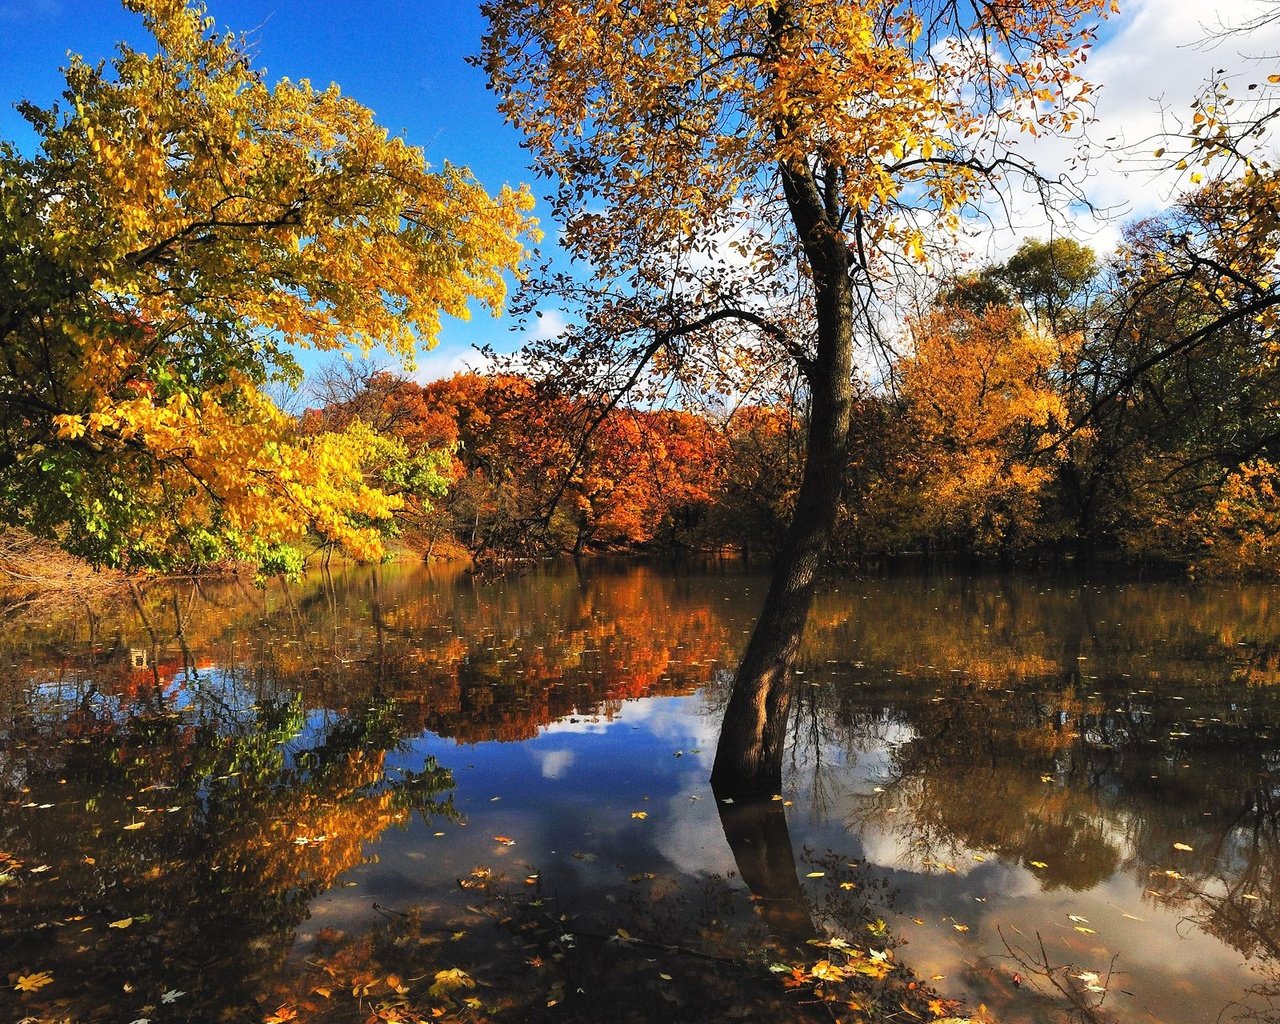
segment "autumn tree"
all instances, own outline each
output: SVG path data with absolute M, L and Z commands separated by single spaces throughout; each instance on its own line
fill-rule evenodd
M 807 400 L 807 448 L 801 483 L 765 605 L 740 665 L 712 778 L 721 791 L 752 795 L 777 791 L 794 659 L 840 503 L 852 411 L 855 337 L 866 337 L 877 289 L 905 259 L 923 259 L 932 238 L 956 228 L 986 188 L 1031 170 L 1013 147 L 1017 134 L 1057 132 L 1077 121 L 1084 89 L 1075 74 L 1105 0 L 982 2 L 844 2 L 840 0 L 587 0 L 572 6 L 553 0 L 491 0 L 481 5 L 490 25 L 481 56 L 506 116 L 524 131 L 538 169 L 556 181 L 554 203 L 568 249 L 590 268 L 590 279 L 563 277 L 545 283 L 582 314 L 579 323 L 540 351 L 561 378 L 613 389 L 635 386 L 647 365 L 678 385 L 693 386 L 741 371 L 729 390 L 744 388 L 760 369 L 784 363 L 803 377 Z
M 967 550 L 986 553 L 1006 551 L 1037 539 L 1041 509 L 1063 452 L 1057 444 L 1070 420 L 1068 404 L 1050 376 L 1063 354 L 1064 343 L 1034 327 L 1019 308 L 989 305 L 979 313 L 946 303 L 910 325 L 914 352 L 899 368 L 911 437 L 910 457 L 916 464 L 911 485 L 920 495 L 914 524 L 924 536 L 959 539 Z
M 154 55 L 123 45 L 108 66 L 71 58 L 62 106 L 19 105 L 41 145 L 35 156 L 0 143 L 0 515 L 99 563 L 136 567 L 246 554 L 265 559 L 310 528 L 366 557 L 379 551 L 378 525 L 389 520 L 399 501 L 365 481 L 366 468 L 383 457 L 370 430 L 299 435 L 263 390 L 272 381 L 297 377 L 294 350 L 381 346 L 402 357 L 435 340 L 444 314 L 465 317 L 470 299 L 496 310 L 504 298 L 504 272 L 518 267 L 532 197 L 506 188 L 491 198 L 464 168 L 427 169 L 422 152 L 378 126 L 369 110 L 339 92 L 285 79 L 272 84 L 252 67 L 242 40 L 218 32 L 202 11 L 179 0 L 125 0 L 155 39 Z

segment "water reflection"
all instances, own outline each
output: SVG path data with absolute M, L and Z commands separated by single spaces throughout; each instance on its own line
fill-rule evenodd
M 397 569 L 341 574 L 303 586 L 150 588 L 51 622 L 11 622 L 0 643 L 7 673 L 0 684 L 0 820 L 8 1005 L 14 1019 L 53 1007 L 81 1019 L 186 1019 L 209 991 L 255 1020 L 302 1004 L 319 982 L 298 965 L 337 962 L 374 997 L 394 999 L 408 934 L 446 936 L 452 960 L 527 998 L 502 1006 L 486 990 L 484 1010 L 535 1016 L 549 998 L 587 1020 L 601 1004 L 567 984 L 569 965 L 645 989 L 634 1019 L 679 1004 L 692 1014 L 699 985 L 723 1012 L 749 984 L 737 965 L 838 959 L 832 937 L 912 965 L 917 978 L 1013 1021 L 1055 1020 L 1070 1003 L 1005 948 L 1044 950 L 1056 979 L 1089 1008 L 1102 1001 L 1086 979 L 1115 965 L 1103 1008 L 1129 1020 L 1269 1019 L 1280 986 L 1277 803 L 1280 632 L 1268 588 L 931 577 L 845 582 L 818 601 L 800 670 L 783 799 L 752 807 L 717 803 L 705 784 L 728 679 L 762 584 L 734 567 L 703 573 L 601 566 L 482 581 L 460 572 Z M 684 952 L 643 973 L 631 948 L 607 941 L 622 927 L 633 939 L 695 952 L 729 973 L 718 1004 Z M 797 1012 L 797 993 L 767 984 L 750 997 L 765 1016 Z M 52 970 L 55 982 L 28 993 L 12 987 L 33 971 Z M 584 937 L 570 949 L 546 925 L 547 914 Z M 432 976 L 406 987 L 422 1007 Z M 435 1001 L 461 1013 L 465 991 Z M 112 1016 L 125 988 L 132 1018 Z M 492 932 L 496 906 L 513 922 Z M 862 996 L 884 980 L 867 971 Z
M 309 712 L 297 696 L 254 699 L 233 674 L 210 668 L 198 673 L 185 669 L 158 687 L 137 684 L 132 671 L 123 686 L 104 693 L 97 685 L 37 684 L 6 718 L 0 794 L 3 806 L 0 940 L 12 978 L 4 993 L 8 1020 L 42 1012 L 73 1020 L 135 1020 L 171 1003 L 170 1019 L 231 1019 L 261 1016 L 260 996 L 278 970 L 312 899 L 365 859 L 364 845 L 415 813 L 425 820 L 452 817 L 450 774 L 429 759 L 415 770 L 387 773 L 384 759 L 403 737 L 393 705 L 383 700 L 340 717 Z

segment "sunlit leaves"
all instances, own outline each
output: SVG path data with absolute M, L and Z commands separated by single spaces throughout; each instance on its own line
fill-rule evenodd
M 429 994 L 438 998 L 446 997 L 462 989 L 475 988 L 475 980 L 464 971 L 458 968 L 449 968 L 436 972 L 433 982 L 429 989 Z
M 32 974 L 19 976 L 14 986 L 15 991 L 26 992 L 37 992 L 42 988 L 53 983 L 54 979 L 51 971 L 41 971 Z
M 365 484 L 370 441 L 346 433 L 299 440 L 262 388 L 297 377 L 291 346 L 333 349 L 382 345 L 404 357 L 435 339 L 442 315 L 466 316 L 470 298 L 496 310 L 503 300 L 504 277 L 523 258 L 530 195 L 506 190 L 491 198 L 464 169 L 427 170 L 421 152 L 377 126 L 370 111 L 331 88 L 267 79 L 252 68 L 240 40 L 217 34 L 202 12 L 173 0 L 129 0 L 157 42 L 153 56 L 123 45 L 111 65 L 70 62 L 65 106 L 52 112 L 23 107 L 42 144 L 39 159 L 0 147 L 0 235 L 7 243 L 0 295 L 7 365 L 0 375 L 0 442 L 11 455 L 0 478 L 0 513 L 105 564 L 154 565 L 248 555 L 268 564 L 309 528 L 361 557 L 373 556 L 397 501 Z

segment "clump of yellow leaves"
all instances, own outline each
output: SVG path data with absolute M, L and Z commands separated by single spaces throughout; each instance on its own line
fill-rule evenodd
M 786 261 L 788 249 L 771 247 L 779 223 L 763 212 L 781 198 L 784 182 L 761 168 L 822 175 L 829 207 L 859 215 L 864 240 L 923 259 L 925 236 L 918 218 L 900 215 L 905 208 L 927 208 L 935 227 L 958 226 L 959 212 L 990 179 L 969 157 L 1008 132 L 1059 132 L 1078 123 L 1089 88 L 1074 75 L 1092 36 L 1085 17 L 1106 12 L 1107 0 L 1028 0 L 969 8 L 837 0 L 590 0 L 571 5 L 554 0 L 491 0 L 481 6 L 490 23 L 482 59 L 509 119 L 524 131 L 539 162 L 566 182 L 558 204 L 582 212 L 568 224 L 567 241 L 602 267 L 648 262 L 645 253 L 709 229 L 747 228 L 761 237 L 741 243 L 754 259 Z
M 367 482 L 376 443 L 364 430 L 302 438 L 262 389 L 297 377 L 292 350 L 382 347 L 406 359 L 435 340 L 444 314 L 466 318 L 471 298 L 496 312 L 504 301 L 504 272 L 517 271 L 532 230 L 530 193 L 505 188 L 492 197 L 462 168 L 428 169 L 421 152 L 377 125 L 370 110 L 330 88 L 285 80 L 272 84 L 250 65 L 242 43 L 180 0 L 126 0 L 155 38 L 156 54 L 123 46 L 108 67 L 73 58 L 66 71 L 68 108 L 61 112 L 22 107 L 42 141 L 42 158 L 32 161 L 0 147 L 0 235 L 6 249 L 29 254 L 0 286 L 0 306 L 19 311 L 0 329 L 8 363 L 0 373 L 0 402 L 11 459 L 0 485 L 0 512 L 103 563 L 155 565 L 175 556 L 196 559 L 270 548 L 310 530 L 366 559 L 379 554 L 378 534 L 399 503 Z
M 1076 343 L 1074 338 L 1061 340 L 1028 324 L 1021 310 L 991 305 L 980 312 L 947 306 L 911 323 L 914 352 L 902 365 L 902 383 L 918 445 L 921 527 L 927 531 L 943 527 L 966 534 L 977 548 L 995 549 L 1010 535 L 1026 537 L 1031 533 L 1042 491 L 1051 481 L 1062 453 L 1053 446 L 1071 421 L 1066 403 L 1052 383 L 1051 372 Z

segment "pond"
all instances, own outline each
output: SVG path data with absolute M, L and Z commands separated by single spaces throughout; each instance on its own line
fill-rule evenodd
M 98 603 L 13 612 L 0 642 L 0 1019 L 17 1021 L 558 1020 L 924 1020 L 986 1014 L 1003 1022 L 1280 1020 L 1280 592 L 1272 588 L 1036 576 L 909 575 L 835 581 L 818 600 L 800 662 L 783 791 L 760 807 L 718 802 L 706 783 L 733 667 L 766 581 L 736 563 L 690 569 L 597 563 L 482 579 L 455 568 L 395 565 L 258 588 L 236 581 L 144 587 Z

